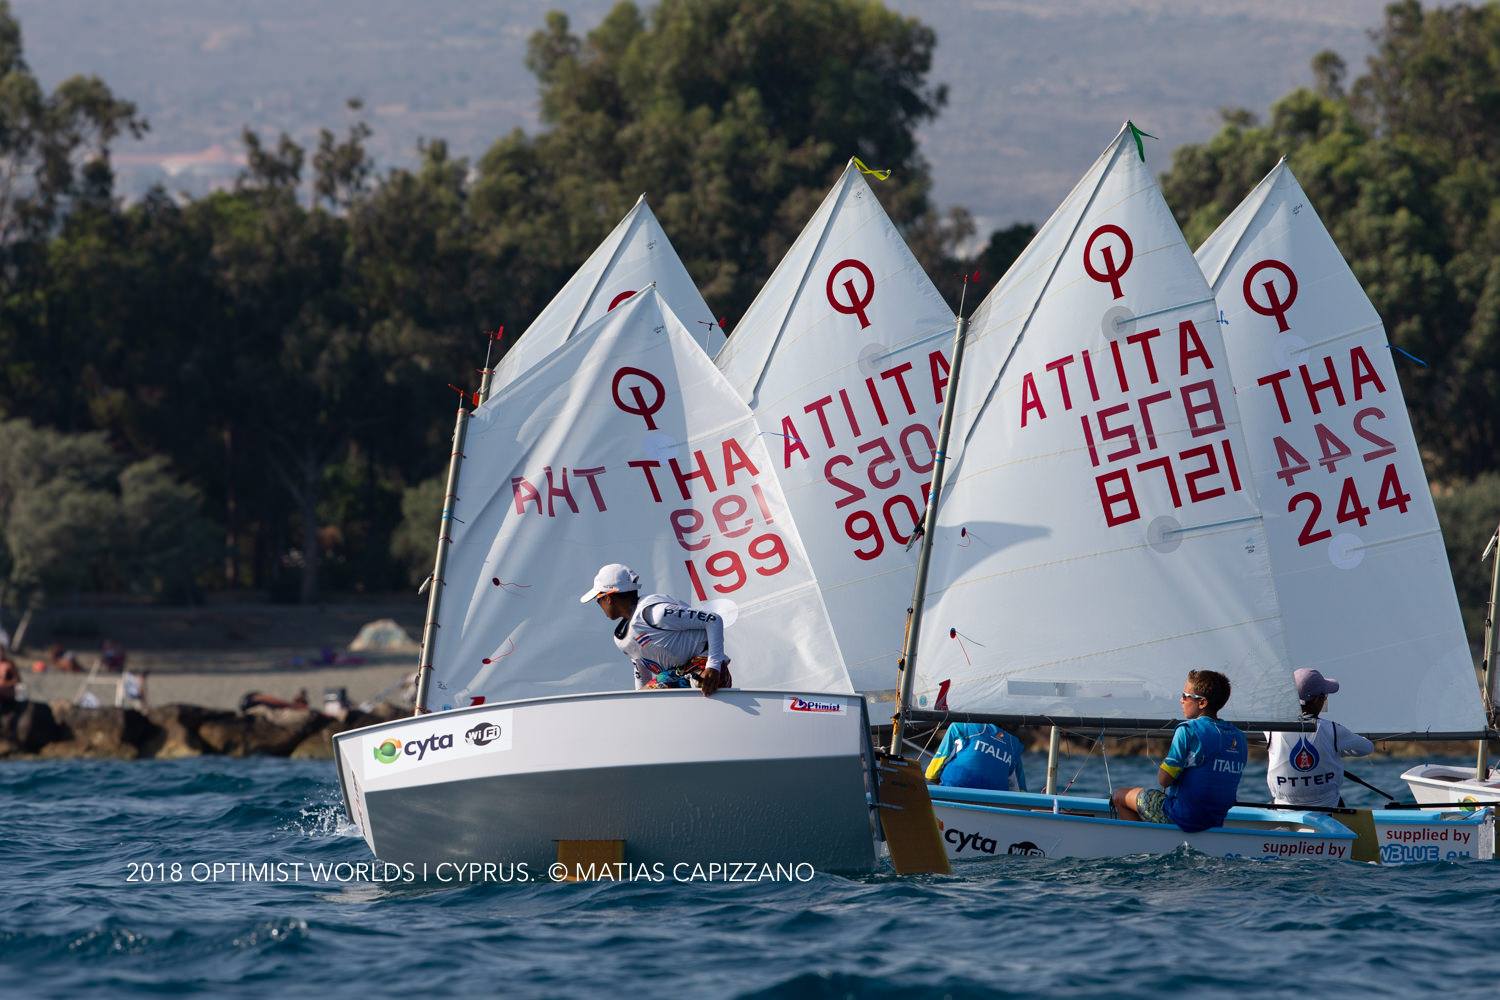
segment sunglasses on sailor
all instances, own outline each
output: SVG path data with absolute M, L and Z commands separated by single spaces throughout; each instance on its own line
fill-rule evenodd
M 1182 692 L 1180 696 L 1180 700 L 1195 700 L 1206 703 L 1208 697 L 1198 694 L 1186 692 Z

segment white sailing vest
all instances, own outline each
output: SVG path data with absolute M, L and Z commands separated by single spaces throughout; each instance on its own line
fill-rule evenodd
M 1344 772 L 1340 755 L 1361 756 L 1370 752 L 1373 746 L 1369 741 L 1327 718 L 1318 718 L 1314 732 L 1269 732 L 1267 784 L 1274 801 L 1281 804 L 1330 807 L 1338 805 Z

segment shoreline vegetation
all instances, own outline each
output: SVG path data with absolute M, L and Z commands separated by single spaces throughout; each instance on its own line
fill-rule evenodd
M 167 605 L 251 590 L 312 607 L 333 592 L 414 587 L 430 572 L 453 417 L 449 385 L 470 390 L 490 332 L 506 328 L 505 352 L 644 192 L 711 314 L 730 339 L 739 320 L 852 154 L 890 174 L 875 190 L 923 269 L 952 303 L 965 275 L 981 275 L 969 296 L 979 302 L 1036 233 L 1025 219 L 985 234 L 962 206 L 938 207 L 920 133 L 949 103 L 932 67 L 940 39 L 931 26 L 877 3 L 705 0 L 616 5 L 584 25 L 538 11 L 526 51 L 541 119 L 468 158 L 434 135 L 411 168 L 383 166 L 370 153 L 375 119 L 357 99 L 308 146 L 251 122 L 242 136 L 243 171 L 210 194 L 181 197 L 166 184 L 139 198 L 121 198 L 111 165 L 149 132 L 144 110 L 97 76 L 79 75 L 47 88 L 26 62 L 22 26 L 9 0 L 0 0 L 0 74 L 13 98 L 0 116 L 0 216 L 0 627 L 86 591 L 128 591 Z M 1500 353 L 1499 117 L 1492 112 L 1500 3 L 1424 7 L 1413 0 L 1389 6 L 1363 67 L 1324 51 L 1310 63 L 1307 81 L 1265 108 L 1227 108 L 1217 133 L 1150 162 L 1189 242 L 1197 245 L 1284 155 L 1383 319 L 1438 508 L 1471 641 L 1477 645 L 1489 576 L 1479 559 L 1499 508 L 1500 382 L 1490 377 Z
M 332 760 L 332 737 L 338 733 L 409 716 L 412 709 L 390 702 L 379 702 L 368 711 L 352 710 L 342 720 L 309 708 L 274 708 L 256 705 L 244 712 L 173 703 L 141 710 L 116 707 L 88 708 L 64 702 L 27 701 L 0 706 L 0 761 L 79 759 L 126 760 L 175 759 L 202 756 L 248 757 L 265 756 L 307 760 Z M 1417 759 L 1463 757 L 1473 753 L 1473 741 L 1420 742 L 1406 739 L 1377 742 L 1376 756 Z M 1160 756 L 1169 733 L 1105 739 L 1105 749 L 1110 757 Z M 1084 734 L 1066 734 L 1061 741 L 1062 761 L 1074 765 L 1100 750 L 1094 738 Z M 1015 731 L 1026 750 L 1045 753 L 1050 733 L 1046 727 L 1025 727 Z M 1264 748 L 1252 748 L 1263 758 Z

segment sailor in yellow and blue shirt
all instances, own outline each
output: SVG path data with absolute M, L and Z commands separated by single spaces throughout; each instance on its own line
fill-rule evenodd
M 989 723 L 953 723 L 948 726 L 937 753 L 926 770 L 927 780 L 931 783 L 952 787 L 962 787 L 998 790 L 1026 790 L 1021 746 L 1016 737 Z

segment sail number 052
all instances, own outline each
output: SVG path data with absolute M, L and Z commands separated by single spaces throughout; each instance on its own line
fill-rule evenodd
M 930 479 L 921 484 L 921 502 L 904 493 L 895 493 L 875 502 L 875 510 L 857 509 L 845 515 L 844 533 L 856 546 L 851 550 L 857 558 L 868 561 L 879 557 L 885 550 L 887 537 L 897 544 L 906 545 L 922 516 L 931 487 Z M 866 459 L 863 477 L 875 491 L 892 490 L 900 485 L 906 469 L 919 476 L 930 476 L 935 462 L 935 442 L 931 431 L 924 423 L 913 423 L 895 435 L 899 453 L 885 437 L 873 438 L 858 446 L 856 452 Z M 849 455 L 833 454 L 824 464 L 824 480 L 841 492 L 833 504 L 836 510 L 868 499 L 870 493 L 858 480 L 857 469 L 859 462 Z

